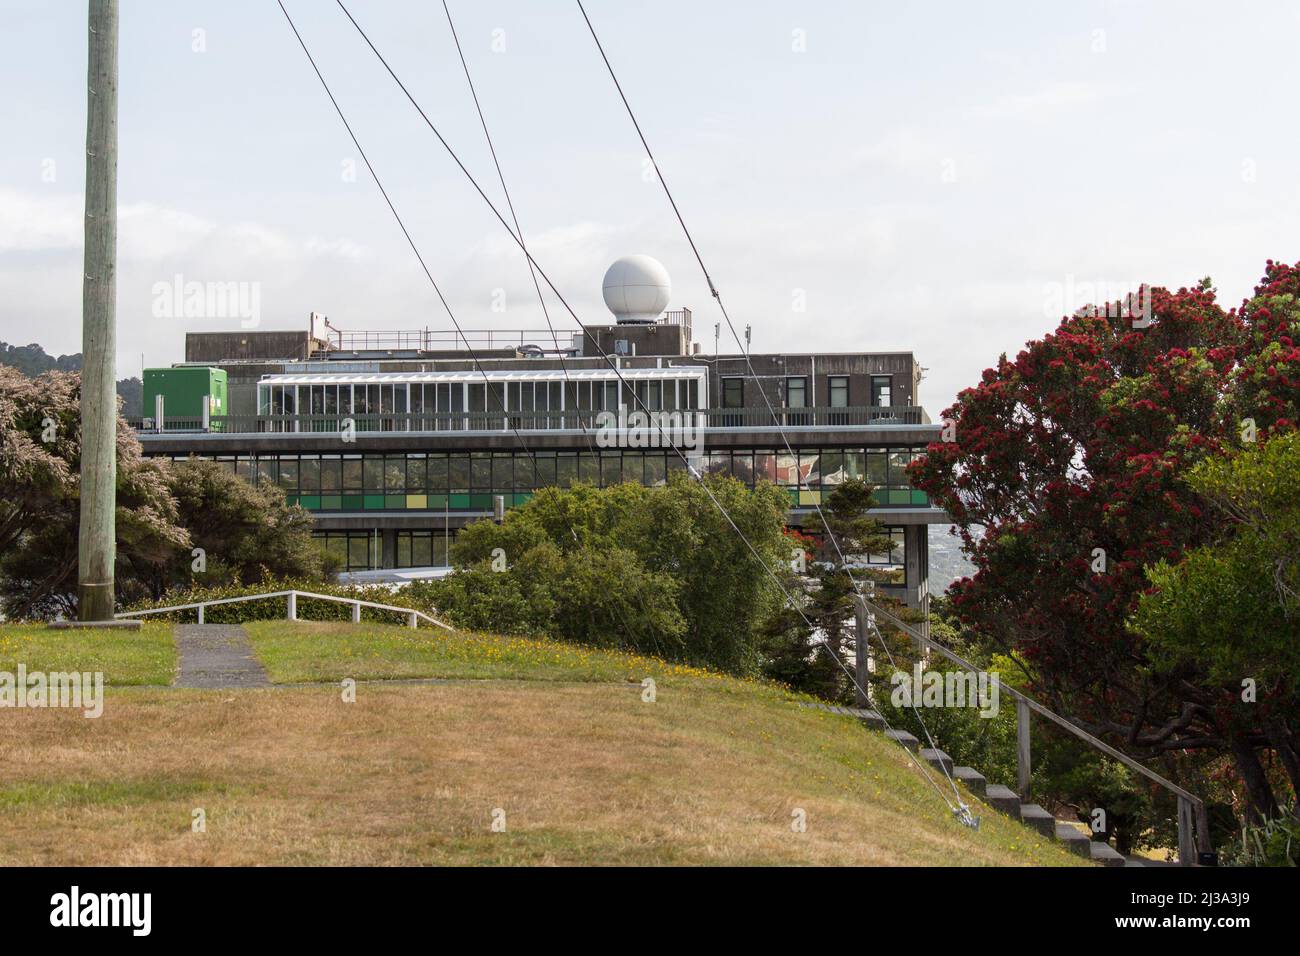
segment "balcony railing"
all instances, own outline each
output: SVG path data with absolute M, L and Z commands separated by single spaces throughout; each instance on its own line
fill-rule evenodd
M 866 427 L 890 425 L 921 425 L 930 424 L 929 416 L 921 406 L 869 406 L 776 408 L 771 410 L 762 405 L 755 407 L 733 408 L 714 408 L 709 410 L 709 426 L 715 428 L 775 429 L 774 411 L 782 429 L 842 427 Z
M 317 434 L 341 433 L 349 429 L 357 433 L 523 432 L 581 430 L 599 431 L 606 422 L 601 412 L 589 410 L 533 411 L 411 412 L 386 412 L 370 414 L 325 414 L 307 415 L 283 414 L 211 416 L 206 423 L 200 418 L 166 418 L 161 428 L 152 418 L 127 420 L 140 434 L 210 433 L 233 434 L 276 433 Z M 776 409 L 781 429 L 869 428 L 893 425 L 929 425 L 929 417 L 921 407 L 860 407 Z M 664 411 L 652 423 L 640 425 L 652 434 L 693 428 L 757 430 L 774 430 L 773 413 L 764 407 L 754 408 L 714 408 L 706 410 Z M 611 427 L 637 427 L 634 410 L 628 410 L 626 419 Z
M 496 329 L 467 329 L 462 331 L 437 329 L 417 329 L 413 330 L 333 330 L 329 340 L 332 350 L 343 352 L 443 352 L 515 349 L 533 346 L 553 352 L 557 346 L 562 350 L 572 350 L 573 332 L 559 331 L 553 334 L 545 329 L 504 330 Z

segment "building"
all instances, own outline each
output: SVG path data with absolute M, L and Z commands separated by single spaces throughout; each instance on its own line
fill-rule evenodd
M 628 257 L 611 266 L 603 291 L 616 321 L 570 333 L 539 331 L 342 331 L 315 313 L 305 331 L 198 332 L 187 335 L 185 361 L 172 368 L 224 372 L 224 415 L 211 403 L 196 417 L 169 413 L 165 383 L 154 416 L 136 423 L 148 455 L 215 458 L 251 482 L 273 482 L 315 516 L 319 538 L 350 570 L 418 568 L 445 565 L 448 541 L 467 523 L 492 516 L 498 496 L 507 508 L 525 501 L 537 488 L 576 481 L 661 483 L 677 468 L 732 475 L 748 484 L 767 479 L 789 490 L 792 525 L 816 535 L 823 527 L 814 507 L 845 477 L 863 477 L 876 487 L 879 516 L 897 543 L 894 554 L 865 556 L 867 561 L 900 569 L 893 592 L 917 606 L 928 587 L 927 525 L 948 519 L 906 480 L 905 468 L 940 432 L 918 403 L 921 369 L 911 352 L 707 355 L 693 342 L 691 310 L 665 311 L 669 286 L 661 265 L 645 257 Z

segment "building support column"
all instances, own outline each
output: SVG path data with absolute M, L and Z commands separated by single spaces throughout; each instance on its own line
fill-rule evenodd
M 904 554 L 906 597 L 907 606 L 920 609 L 928 608 L 929 593 L 928 584 L 929 557 L 928 552 L 928 524 L 905 525 L 904 534 Z

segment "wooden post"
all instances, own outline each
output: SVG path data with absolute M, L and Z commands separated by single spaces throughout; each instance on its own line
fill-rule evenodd
M 1177 803 L 1178 847 L 1179 866 L 1192 866 L 1196 864 L 1197 860 L 1196 848 L 1194 838 L 1193 807 L 1192 802 L 1183 796 L 1179 796 Z
M 418 618 L 416 612 L 411 612 L 408 617 L 408 624 L 411 629 L 418 629 Z
M 89 0 L 88 84 L 83 287 L 83 364 L 80 399 L 81 429 L 81 484 L 78 549 L 78 616 L 83 621 L 106 621 L 114 618 L 115 506 L 117 414 L 115 356 L 118 27 L 118 0 Z
M 1195 846 L 1198 851 L 1198 859 L 1200 853 L 1213 854 L 1214 848 L 1209 836 L 1210 832 L 1208 814 L 1204 801 L 1194 805 Z
M 1031 712 L 1027 702 L 1022 697 L 1016 697 L 1017 723 L 1017 771 L 1018 793 L 1022 801 L 1027 801 L 1030 796 L 1031 766 Z
M 857 686 L 855 693 L 856 706 L 867 709 L 872 703 L 867 693 L 869 685 L 869 618 L 864 599 L 860 596 L 855 596 L 856 641 L 855 646 L 855 678 Z
M 362 610 L 360 602 L 354 602 L 352 606 L 352 623 L 361 623 L 361 614 Z

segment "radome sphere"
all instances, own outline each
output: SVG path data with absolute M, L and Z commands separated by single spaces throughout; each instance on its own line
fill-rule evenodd
M 602 286 L 604 301 L 619 323 L 647 323 L 656 321 L 667 307 L 671 294 L 671 282 L 668 272 L 659 261 L 648 255 L 632 255 L 619 258 L 607 269 Z

